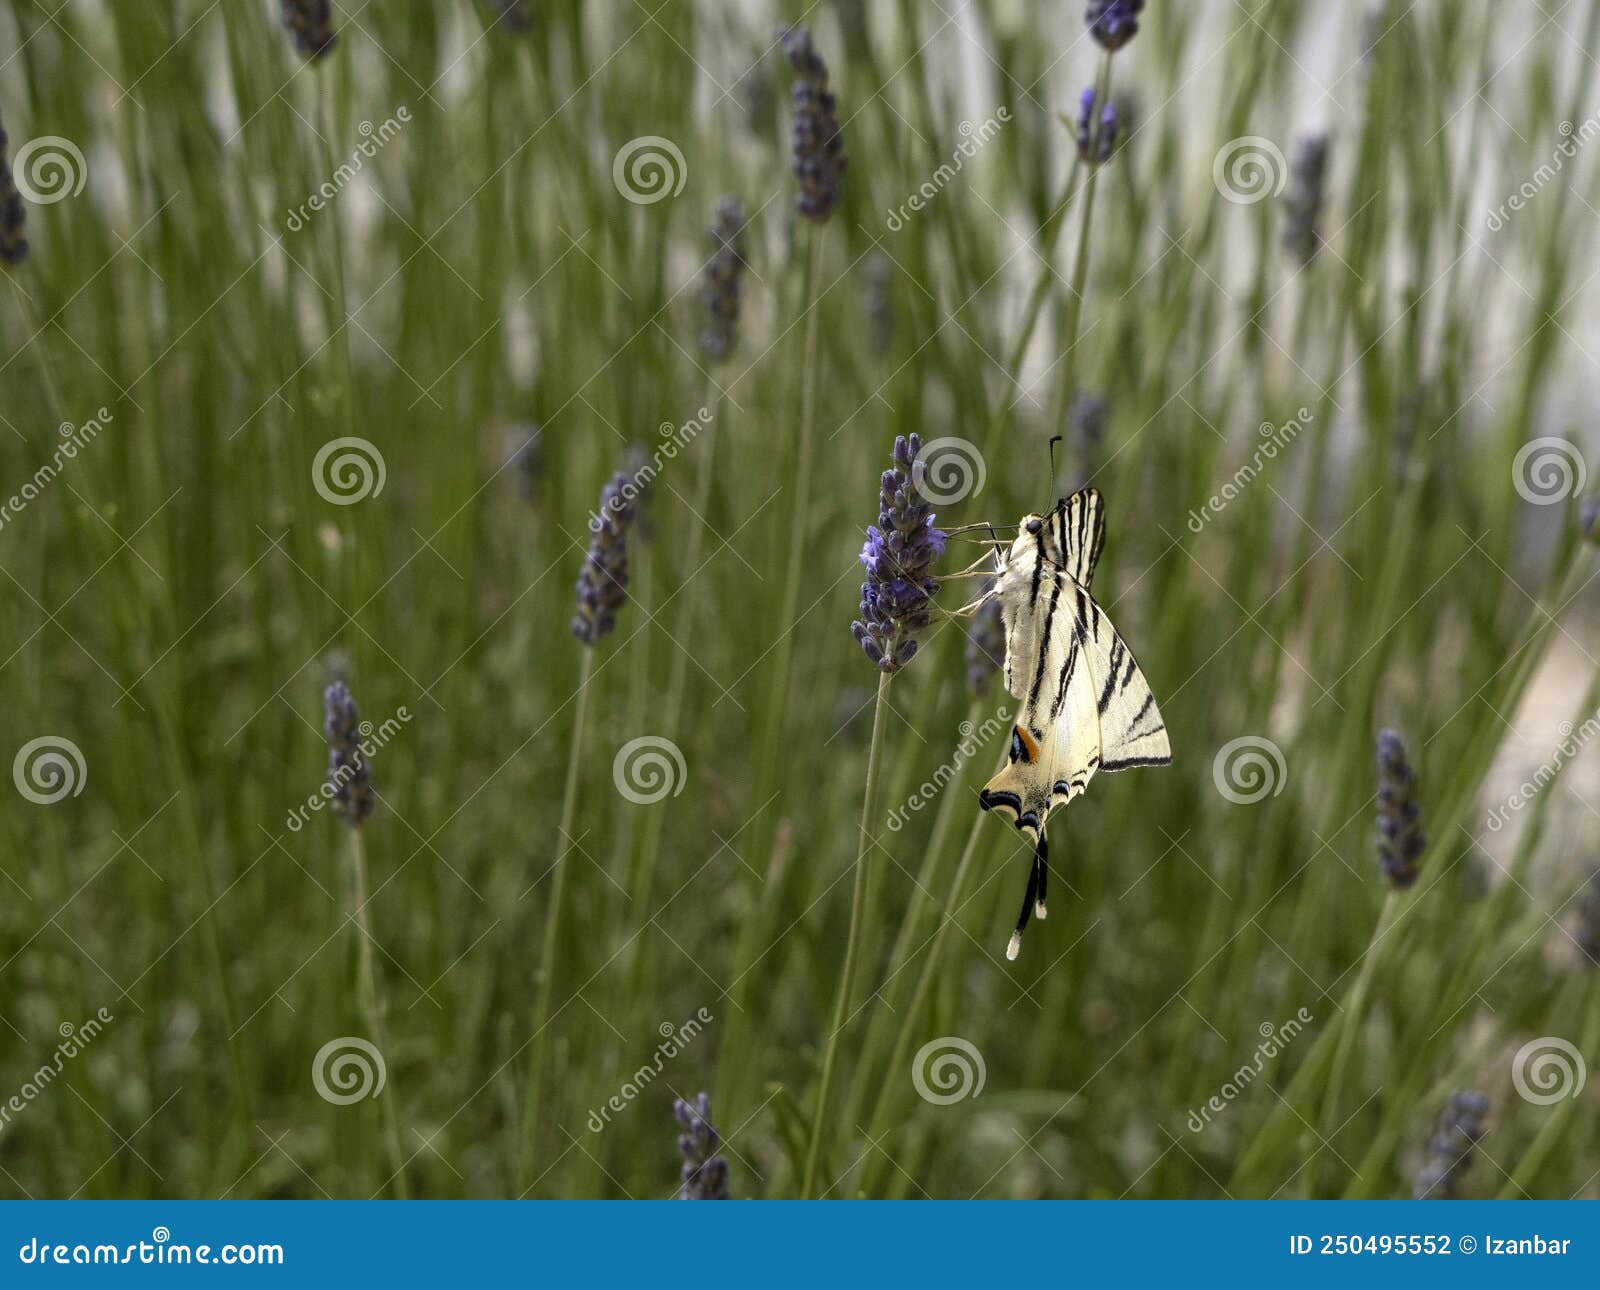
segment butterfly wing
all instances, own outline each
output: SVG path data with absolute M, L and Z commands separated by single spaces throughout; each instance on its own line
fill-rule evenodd
M 1172 756 L 1166 728 L 1152 691 L 1132 653 L 1088 591 L 1081 586 L 1076 588 L 1080 605 L 1084 606 L 1080 620 L 1089 671 L 1094 678 L 1095 704 L 1100 730 L 1101 758 L 1097 769 L 1111 771 L 1169 764 Z
M 1047 550 L 1046 558 L 1052 560 L 1082 588 L 1091 588 L 1093 573 L 1105 542 L 1105 507 L 1103 498 L 1098 489 L 1089 486 L 1060 501 L 1051 515 L 1051 527 L 1056 551 Z
M 980 794 L 981 807 L 1004 814 L 1021 830 L 1038 839 L 1052 808 L 1083 792 L 1100 760 L 1101 734 L 1095 680 L 1089 665 L 1091 637 L 1076 618 L 1089 598 L 1069 577 L 1051 566 L 1015 560 L 1008 567 L 998 589 L 1007 630 L 1007 685 L 1020 706 L 1010 745 L 1008 764 L 988 782 Z

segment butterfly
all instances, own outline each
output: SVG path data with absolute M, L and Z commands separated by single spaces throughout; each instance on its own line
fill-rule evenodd
M 991 598 L 998 601 L 1006 638 L 1005 684 L 1020 706 L 1010 736 L 1007 764 L 980 790 L 980 808 L 1006 816 L 1035 843 L 1024 903 L 1006 953 L 1014 961 L 1030 916 L 1045 919 L 1048 858 L 1046 827 L 1050 814 L 1084 792 L 1095 773 L 1169 764 L 1172 756 L 1167 731 L 1153 694 L 1134 657 L 1089 590 L 1105 537 L 1105 504 L 1099 491 L 1091 486 L 1059 500 L 1049 513 L 1024 515 L 1009 551 L 995 550 L 990 590 L 955 615 L 974 612 Z

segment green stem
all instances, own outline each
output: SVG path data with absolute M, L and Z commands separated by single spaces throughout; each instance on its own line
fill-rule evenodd
M 1084 202 L 1070 290 L 1067 300 L 1063 332 L 1062 368 L 1051 424 L 1056 430 L 1062 429 L 1076 388 L 1077 349 L 1083 298 L 1086 286 L 1091 228 L 1098 174 L 1098 167 L 1092 167 L 1084 192 Z M 1111 65 L 1110 54 L 1103 61 L 1097 89 L 1098 102 L 1108 102 Z
M 974 818 L 936 931 L 919 975 L 911 1001 L 904 1011 L 900 1026 L 868 1125 L 867 1136 L 874 1141 L 878 1138 L 893 1107 L 895 1096 L 904 1086 L 893 1074 L 907 1068 L 907 1056 L 916 1025 L 922 1013 L 942 959 L 949 932 L 955 925 L 956 916 L 963 904 L 967 876 L 976 852 L 983 819 L 981 815 Z M 878 1164 L 885 1158 L 876 1152 L 862 1180 L 863 1189 L 870 1195 Z
M 705 441 L 701 447 L 683 567 L 684 571 L 676 635 L 679 642 L 693 640 L 693 626 L 703 580 L 698 575 L 712 484 L 716 425 L 728 404 L 720 398 L 713 406 L 713 414 L 700 437 Z M 632 947 L 635 997 L 642 994 L 643 930 L 650 917 L 649 900 L 664 830 L 666 811 L 658 807 L 649 814 L 644 844 L 640 849 L 629 888 L 638 912 L 640 931 Z M 674 650 L 660 726 L 666 739 L 678 739 L 687 677 L 689 653 L 681 647 Z
M 825 1043 L 822 1069 L 813 1116 L 801 1192 L 802 1198 L 813 1198 L 822 1137 L 840 1034 L 844 1028 L 862 932 L 862 914 L 867 873 L 866 854 L 873 826 L 877 783 L 881 766 L 881 753 L 892 673 L 882 672 L 879 676 L 856 859 L 854 869 L 851 915 L 844 959 L 830 1030 Z
M 1399 909 L 1400 893 L 1391 890 L 1386 898 L 1372 936 L 1363 954 L 1356 982 L 1351 996 L 1337 1022 L 1339 1033 L 1331 1070 L 1324 1091 L 1321 1138 L 1327 1141 L 1337 1130 L 1336 1118 L 1344 1071 L 1361 1024 L 1367 995 L 1381 954 L 1381 943 L 1393 926 Z M 1308 1185 L 1314 1185 L 1315 1162 L 1304 1171 Z
M 1535 1179 L 1551 1151 L 1570 1134 L 1572 1117 L 1576 1114 L 1579 1104 L 1575 1095 L 1565 1098 L 1548 1111 L 1548 1117 L 1496 1199 L 1505 1200 L 1530 1195 Z M 1579 1049 L 1581 1053 L 1593 1053 L 1600 1040 L 1600 987 L 1588 983 L 1589 1000 Z M 1585 965 L 1582 971 L 1593 971 Z
M 376 981 L 372 950 L 373 943 L 367 911 L 368 902 L 363 829 L 358 826 L 349 829 L 353 916 L 357 931 L 358 958 L 357 989 L 359 1003 L 374 1043 L 381 1054 L 389 1054 L 381 1003 Z M 389 1096 L 381 1099 L 387 1146 L 393 1168 L 392 1180 L 397 1199 L 407 1200 L 407 1185 L 393 1089 L 393 1080 L 389 1082 Z
M 771 685 L 762 733 L 755 794 L 751 800 L 771 821 L 757 838 L 756 854 L 771 855 L 779 811 L 774 796 L 779 742 L 786 706 L 800 580 L 808 548 L 804 540 L 810 513 L 812 442 L 814 431 L 816 374 L 820 310 L 818 304 L 825 225 L 809 225 L 810 249 L 803 308 L 806 320 L 801 378 L 801 410 L 798 435 L 795 501 L 788 540 L 788 556 Z M 754 911 L 746 920 L 735 947 L 734 982 L 729 994 L 729 1021 L 723 1052 L 742 1053 L 745 1025 L 743 1004 L 753 972 L 764 903 L 777 895 L 771 883 L 757 894 Z M 745 1080 L 756 1075 L 752 1063 L 744 1062 L 727 1068 L 728 1094 L 722 1101 L 724 1116 L 744 1106 Z
M 537 1143 L 543 1077 L 548 1045 L 547 1036 L 567 869 L 566 860 L 575 816 L 579 769 L 583 748 L 589 684 L 593 665 L 593 647 L 583 648 L 576 693 L 571 745 L 555 857 L 552 867 L 553 880 L 540 959 L 539 989 L 534 1020 L 533 1046 L 524 1115 L 521 1177 L 524 1190 L 532 1185 Z

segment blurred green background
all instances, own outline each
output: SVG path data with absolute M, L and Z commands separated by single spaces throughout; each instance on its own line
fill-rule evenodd
M 1579 519 L 1593 439 L 1598 4 L 1154 2 L 1114 56 L 1090 38 L 1081 3 L 334 3 L 327 54 L 302 58 L 268 0 L 0 3 L 0 108 L 29 251 L 0 277 L 0 598 L 5 600 L 0 699 L 14 781 L 0 797 L 0 1194 L 16 1196 L 672 1196 L 680 1164 L 671 1100 L 709 1090 L 733 1196 L 1408 1196 L 1452 1092 L 1488 1095 L 1483 1137 L 1450 1181 L 1458 1195 L 1593 1196 L 1597 1190 L 1595 900 L 1593 557 Z M 1028 860 L 1023 840 L 975 808 L 1013 705 L 992 675 L 969 688 L 964 624 L 940 621 L 886 691 L 857 900 L 854 885 L 877 677 L 850 634 L 862 573 L 856 559 L 895 436 L 916 432 L 981 468 L 939 520 L 1000 526 L 1091 479 L 1108 497 L 1110 534 L 1094 590 L 1142 661 L 1171 731 L 1173 766 L 1101 777 L 1053 826 L 1052 916 L 1003 959 Z M 841 209 L 823 226 L 796 217 L 789 68 L 775 32 L 803 20 L 830 69 L 849 164 Z M 658 462 L 628 549 L 632 576 L 615 631 L 588 652 L 567 625 L 603 482 Z M 376 812 L 359 832 L 308 803 L 326 776 L 322 688 L 343 678 L 374 729 Z M 1376 861 L 1377 730 L 1404 737 L 1428 843 L 1416 886 L 1391 893 Z M 718 363 L 701 350 L 706 230 L 724 193 L 749 211 L 738 349 Z M 1119 108 L 1119 141 L 1102 166 L 1077 161 L 1079 93 L 1092 83 Z M 861 952 L 838 1008 L 852 904 Z M 1306 171 L 1306 138 L 1321 135 L 1326 173 Z

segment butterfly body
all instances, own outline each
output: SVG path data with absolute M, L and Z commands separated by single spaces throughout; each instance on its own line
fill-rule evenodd
M 1007 955 L 1015 959 L 1030 912 L 1043 919 L 1048 860 L 1045 832 L 1050 813 L 1083 793 L 1096 773 L 1167 764 L 1172 759 L 1166 729 L 1153 695 L 1133 655 L 1089 591 L 1104 538 L 1104 502 L 1098 490 L 1089 487 L 1061 500 L 1049 513 L 1024 516 L 1013 544 L 1000 562 L 993 595 L 998 598 L 1006 636 L 1005 682 L 1018 707 L 1006 764 L 980 792 L 980 806 L 1006 816 L 1036 843 L 1028 894 Z

